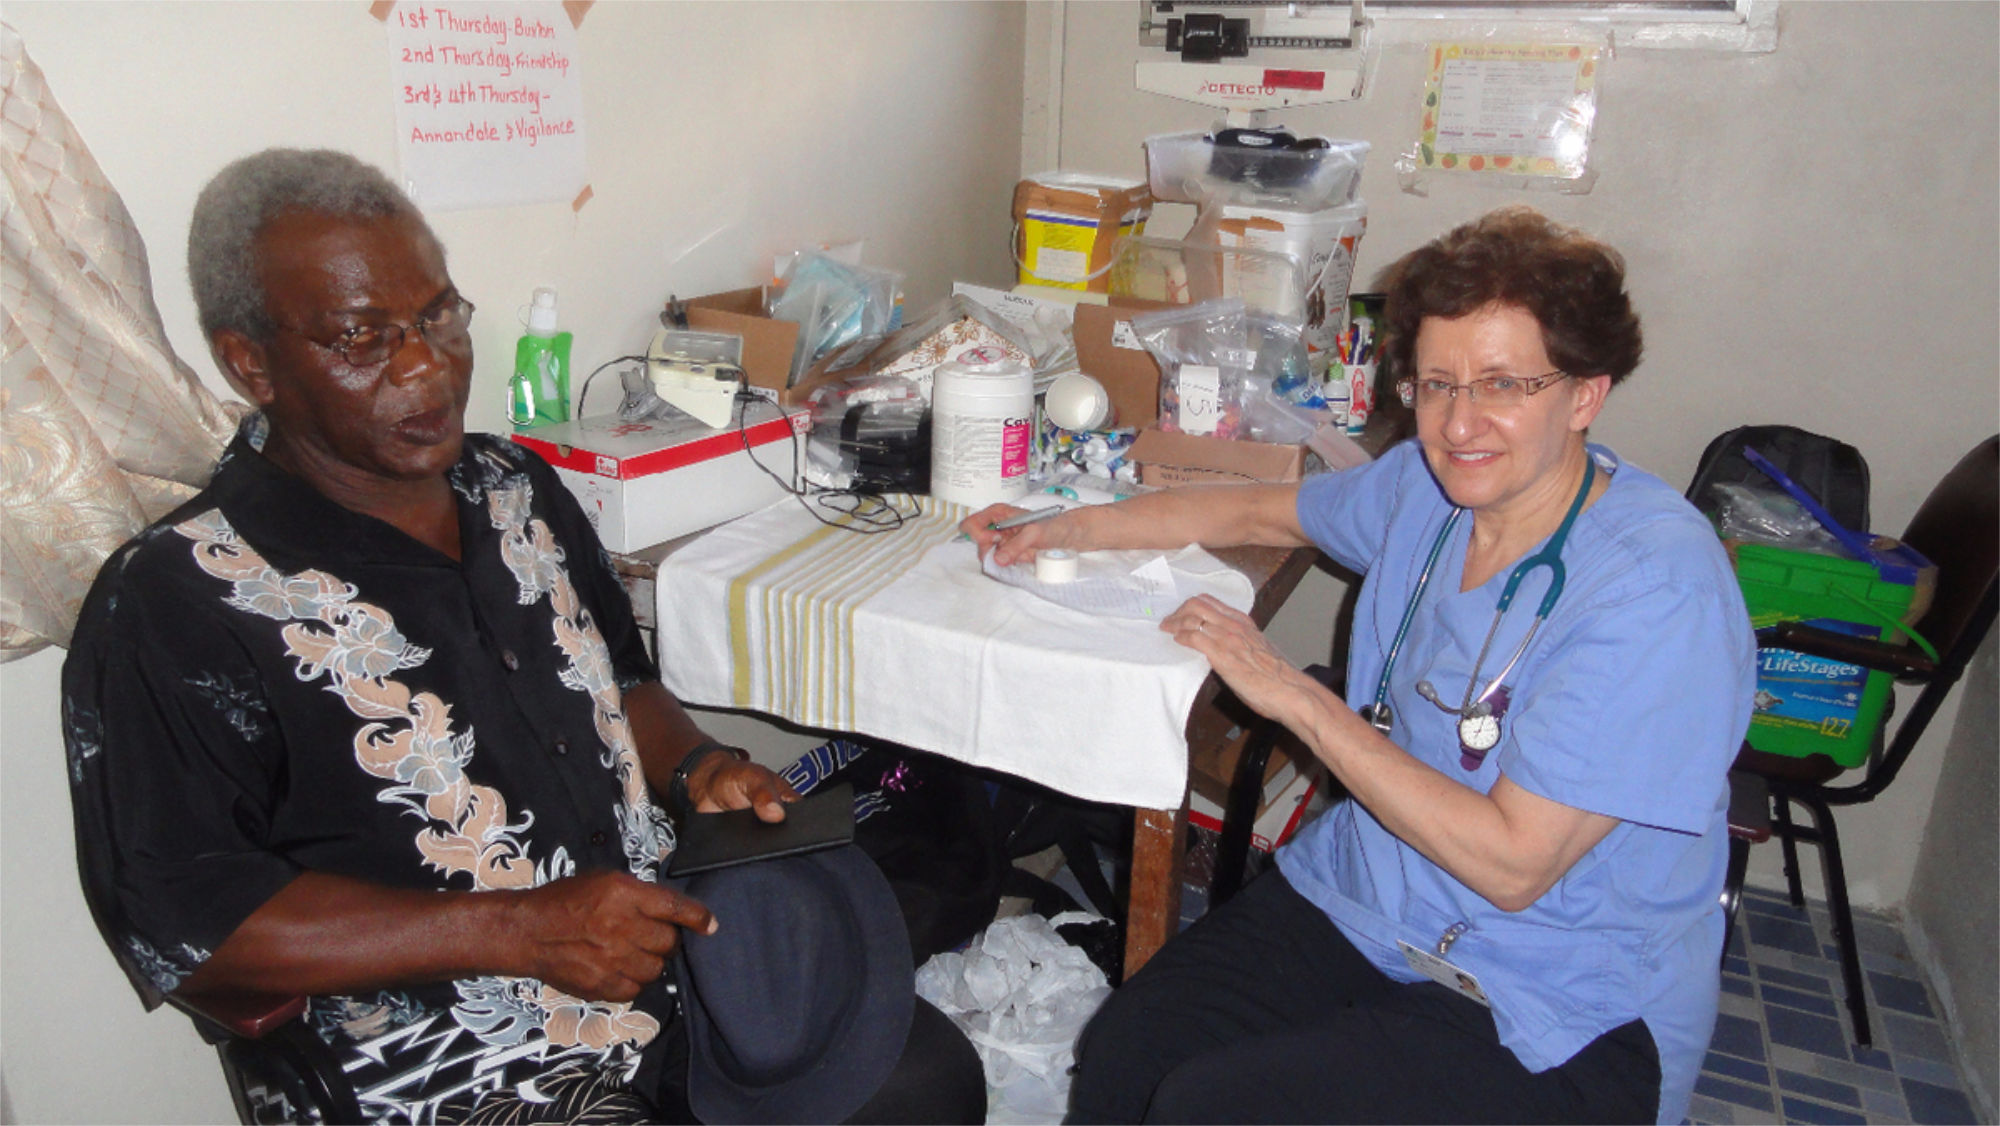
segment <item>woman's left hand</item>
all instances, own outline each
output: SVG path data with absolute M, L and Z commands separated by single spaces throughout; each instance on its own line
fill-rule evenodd
M 1269 641 L 1251 618 L 1212 596 L 1203 594 L 1193 597 L 1162 621 L 1162 628 L 1172 634 L 1177 642 L 1201 652 L 1210 662 L 1215 673 L 1242 702 L 1260 714 L 1288 724 L 1292 718 L 1285 709 L 1298 705 L 1301 689 L 1316 683 L 1289 662 Z

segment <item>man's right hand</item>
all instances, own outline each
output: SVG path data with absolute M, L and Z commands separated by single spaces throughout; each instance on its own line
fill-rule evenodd
M 662 974 L 684 928 L 703 934 L 713 934 L 717 924 L 707 908 L 698 901 L 665 886 L 645 882 L 623 872 L 598 871 L 558 880 L 529 891 L 516 893 L 510 920 L 524 956 L 525 973 L 575 996 L 596 1001 L 629 1001 Z

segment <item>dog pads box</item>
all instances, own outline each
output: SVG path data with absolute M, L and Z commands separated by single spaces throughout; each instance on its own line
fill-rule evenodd
M 1298 445 L 1281 445 L 1163 431 L 1150 426 L 1141 432 L 1126 455 L 1128 460 L 1138 464 L 1141 482 L 1150 485 L 1285 483 L 1301 481 L 1305 467 L 1305 448 Z
M 761 401 L 736 406 L 742 428 L 711 429 L 690 418 L 626 423 L 613 414 L 544 426 L 511 437 L 548 461 L 580 502 L 608 551 L 632 552 L 747 514 L 787 495 L 770 473 L 788 481 L 793 477 L 794 451 L 789 422 L 772 404 Z M 793 418 L 803 430 L 806 416 L 795 411 Z
M 1862 765 L 1881 723 L 1891 694 L 1892 676 L 1857 665 L 1780 649 L 1759 649 L 1758 691 L 1746 741 L 1757 751 L 1796 757 L 1823 753 L 1847 769 Z M 1894 641 L 1897 622 L 1914 622 L 1929 604 L 1918 585 L 1885 580 L 1871 563 L 1749 542 L 1726 541 L 1754 628 L 1791 621 L 1871 640 Z

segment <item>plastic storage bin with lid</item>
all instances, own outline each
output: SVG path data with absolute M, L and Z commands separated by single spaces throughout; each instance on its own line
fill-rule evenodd
M 1936 570 L 1906 545 L 1890 545 L 1890 559 L 1897 565 L 1881 566 L 1881 560 L 1850 559 L 1754 542 L 1731 542 L 1728 546 L 1754 629 L 1791 621 L 1850 636 L 1893 643 L 1905 634 L 1928 648 L 1907 626 L 1927 609 Z M 1821 754 L 1850 769 L 1864 762 L 1883 721 L 1894 678 L 1858 665 L 1783 649 L 1759 649 L 1758 686 L 1747 742 L 1755 750 L 1793 757 Z
M 1215 132 L 1156 135 L 1145 142 L 1150 186 L 1156 199 L 1199 204 L 1200 211 L 1187 240 L 1282 253 L 1300 263 L 1305 272 L 1300 314 L 1315 376 L 1325 377 L 1334 360 L 1334 342 L 1346 325 L 1348 295 L 1359 242 L 1366 228 L 1367 204 L 1357 197 L 1361 173 L 1370 145 L 1365 141 L 1296 136 L 1281 129 L 1223 129 Z

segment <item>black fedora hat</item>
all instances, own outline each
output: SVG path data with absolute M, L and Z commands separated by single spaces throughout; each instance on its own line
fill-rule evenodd
M 871 860 L 852 845 L 801 855 L 761 861 L 701 873 L 685 881 L 685 891 L 708 906 L 720 924 L 715 936 L 685 933 L 677 966 L 689 1042 L 688 1100 L 692 1111 L 707 1123 L 796 1123 L 841 1121 L 860 1108 L 879 1088 L 902 1055 L 914 1011 L 914 970 L 907 931 L 891 886 Z

